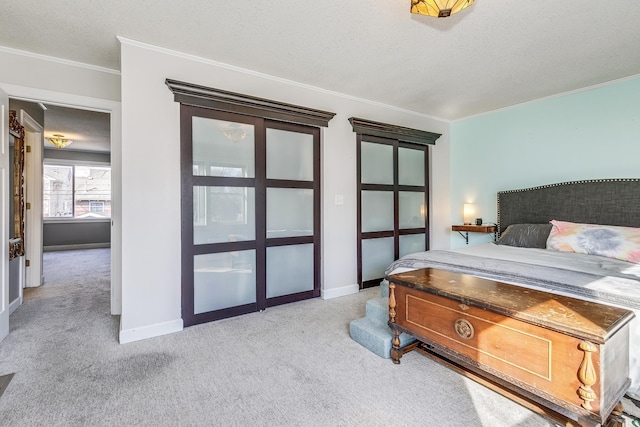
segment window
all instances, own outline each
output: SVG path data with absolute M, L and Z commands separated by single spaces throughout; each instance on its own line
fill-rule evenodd
M 89 204 L 91 213 L 103 213 L 104 211 L 104 202 L 102 202 L 90 201 Z
M 43 170 L 43 219 L 62 218 L 74 219 L 93 218 L 109 218 L 111 214 L 111 168 L 107 166 L 73 165 L 58 164 L 45 164 Z

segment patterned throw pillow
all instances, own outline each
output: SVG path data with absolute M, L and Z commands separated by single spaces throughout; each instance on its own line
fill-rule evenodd
M 547 249 L 569 252 L 597 255 L 640 264 L 640 228 L 575 223 L 551 220 L 552 228 L 547 241 Z

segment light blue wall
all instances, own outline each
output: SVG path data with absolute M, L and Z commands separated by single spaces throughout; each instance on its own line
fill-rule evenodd
M 582 179 L 640 177 L 640 77 L 584 91 L 522 105 L 455 122 L 451 126 L 451 199 L 452 224 L 462 224 L 462 203 L 477 203 L 479 216 L 486 222 L 495 222 L 497 218 L 496 193 L 500 191 Z M 470 237 L 470 244 L 489 242 L 489 236 L 473 233 Z M 464 239 L 452 232 L 451 242 L 452 248 L 464 246 Z

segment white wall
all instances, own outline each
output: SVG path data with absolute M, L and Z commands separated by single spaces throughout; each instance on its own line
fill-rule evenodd
M 462 223 L 462 203 L 473 202 L 477 204 L 480 217 L 494 223 L 497 219 L 496 192 L 575 180 L 606 178 L 640 178 L 640 76 L 517 106 L 452 123 L 451 170 L 451 224 Z M 488 241 L 490 237 L 470 232 L 470 244 Z M 451 247 L 464 246 L 464 240 L 455 233 L 451 233 Z
M 0 82 L 36 89 L 39 89 L 100 99 L 116 101 L 120 101 L 120 75 L 116 70 L 112 70 L 41 55 L 34 54 L 0 46 Z
M 444 134 L 432 151 L 432 247 L 448 247 L 449 203 L 449 123 L 429 117 L 345 96 L 139 43 L 121 38 L 122 107 L 122 158 L 123 254 L 122 269 L 123 291 L 120 342 L 127 342 L 181 329 L 180 275 L 180 186 L 179 153 L 180 140 L 179 107 L 164 82 L 167 78 L 338 113 L 322 131 L 322 263 L 323 296 L 327 298 L 356 292 L 356 138 L 347 119 L 352 116 Z M 344 205 L 334 205 L 334 195 L 344 195 Z

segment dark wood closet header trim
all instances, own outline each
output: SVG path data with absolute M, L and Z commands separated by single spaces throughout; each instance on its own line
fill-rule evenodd
M 353 128 L 353 131 L 359 134 L 382 137 L 402 141 L 425 145 L 434 145 L 436 141 L 441 135 L 440 134 L 393 125 L 353 117 L 348 119 Z
M 336 115 L 333 113 L 279 102 L 245 95 L 173 80 L 167 78 L 165 82 L 174 95 L 174 101 L 182 104 L 259 117 L 269 119 L 319 127 L 327 127 L 329 121 Z

